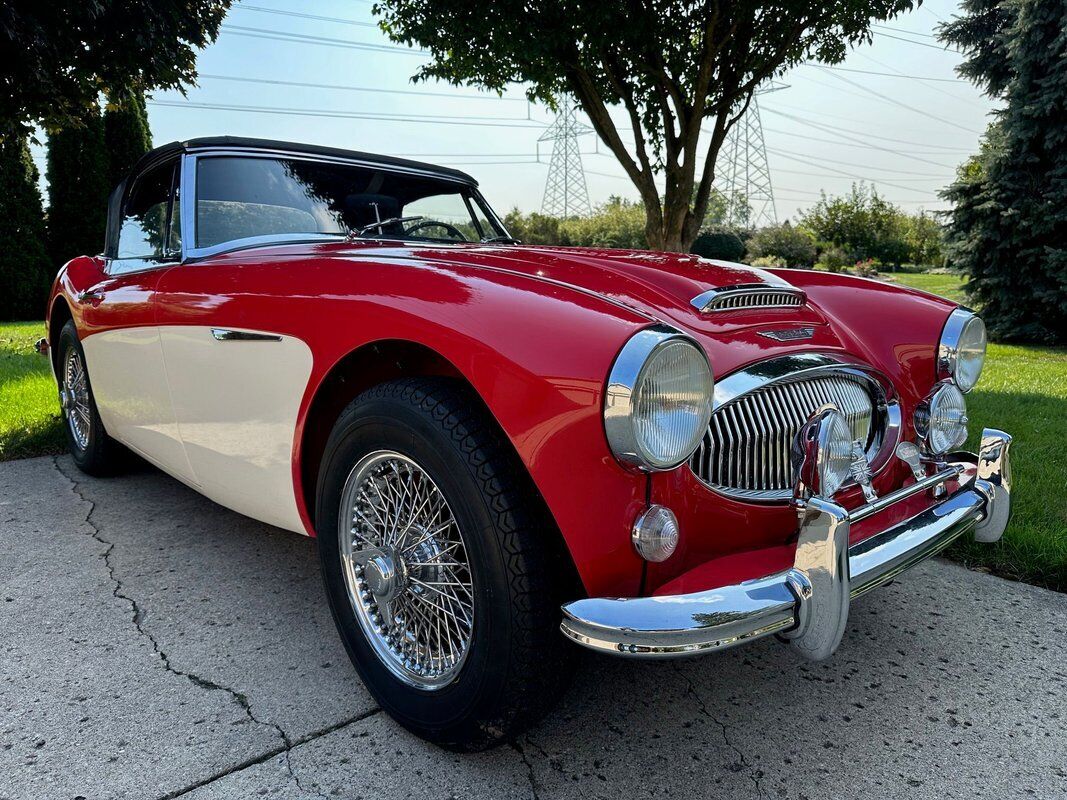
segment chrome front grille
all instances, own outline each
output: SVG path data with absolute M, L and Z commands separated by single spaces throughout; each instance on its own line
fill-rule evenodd
M 738 397 L 716 409 L 704 438 L 690 462 L 692 470 L 703 482 L 724 493 L 751 499 L 783 499 L 791 496 L 792 484 L 790 453 L 792 443 L 801 427 L 817 409 L 830 402 L 846 416 L 855 437 L 870 453 L 878 435 L 875 414 L 876 405 L 866 382 L 850 373 L 831 373 L 798 379 L 773 382 Z

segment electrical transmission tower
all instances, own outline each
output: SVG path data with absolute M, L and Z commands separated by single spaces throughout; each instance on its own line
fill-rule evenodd
M 559 111 L 552 125 L 539 137 L 538 142 L 552 141 L 552 150 L 541 213 L 560 218 L 590 215 L 591 209 L 578 141 L 579 136 L 592 132 L 592 128 L 576 119 L 574 106 L 568 99 L 561 103 Z
M 746 112 L 730 130 L 721 152 L 725 158 L 719 190 L 726 199 L 726 222 L 746 228 L 778 223 L 771 178 L 759 109 L 758 95 L 784 88 L 784 84 L 772 82 L 757 90 Z

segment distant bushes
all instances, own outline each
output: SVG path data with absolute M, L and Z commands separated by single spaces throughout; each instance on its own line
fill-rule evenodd
M 847 195 L 836 197 L 824 196 L 794 223 L 787 221 L 753 230 L 721 224 L 722 214 L 712 214 L 689 251 L 704 258 L 770 267 L 817 268 L 833 272 L 849 270 L 870 274 L 886 263 L 899 270 L 906 265 L 940 266 L 943 262 L 941 251 L 941 226 L 925 212 L 907 213 L 887 201 L 860 183 Z M 525 243 L 541 245 L 586 246 L 637 249 L 647 249 L 644 208 L 638 203 L 613 196 L 589 217 L 560 219 L 533 212 L 525 214 L 514 208 L 503 220 L 511 233 Z
M 642 205 L 619 197 L 612 197 L 604 204 L 598 207 L 592 216 L 560 219 L 535 212 L 524 214 L 515 208 L 505 216 L 504 223 L 510 233 L 525 243 L 543 245 L 601 247 L 631 249 L 646 249 L 645 225 L 646 216 Z
M 691 247 L 691 253 L 707 258 L 735 262 L 739 262 L 744 258 L 746 251 L 746 243 L 740 232 L 727 228 L 709 228 L 699 234 Z

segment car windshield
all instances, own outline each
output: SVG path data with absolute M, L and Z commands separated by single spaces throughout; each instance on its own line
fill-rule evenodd
M 508 235 L 471 185 L 441 177 L 398 172 L 372 166 L 359 166 L 309 160 L 239 156 L 214 156 L 197 158 L 196 197 L 196 248 L 207 248 L 242 239 L 267 236 L 343 236 L 441 242 L 507 241 Z

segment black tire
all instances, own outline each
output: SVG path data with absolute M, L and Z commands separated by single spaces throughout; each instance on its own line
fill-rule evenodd
M 60 332 L 56 369 L 61 395 L 66 389 L 66 366 L 69 353 L 74 353 L 85 371 L 85 386 L 88 409 L 88 429 L 85 441 L 79 441 L 72 430 L 69 418 L 71 411 L 67 405 L 62 409 L 63 427 L 69 451 L 76 466 L 84 473 L 95 476 L 113 475 L 123 464 L 124 448 L 108 435 L 100 418 L 93 394 L 84 352 L 73 320 L 68 320 Z
M 559 632 L 561 594 L 572 586 L 573 566 L 560 549 L 559 538 L 530 479 L 489 416 L 461 384 L 442 378 L 411 378 L 384 383 L 363 393 L 342 412 L 326 445 L 319 481 L 316 526 L 325 586 L 336 624 L 352 661 L 369 690 L 388 713 L 416 735 L 450 749 L 468 751 L 484 749 L 515 735 L 552 707 L 567 686 L 574 649 Z M 391 450 L 413 459 L 441 490 L 463 535 L 474 588 L 474 621 L 467 655 L 451 683 L 431 691 L 400 681 L 381 660 L 361 628 L 348 595 L 340 553 L 339 514 L 344 484 L 355 466 L 367 453 Z

